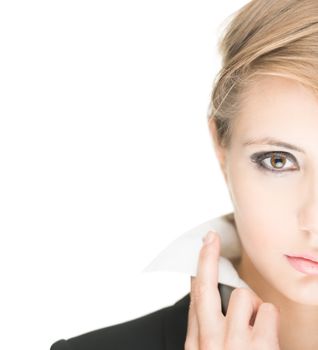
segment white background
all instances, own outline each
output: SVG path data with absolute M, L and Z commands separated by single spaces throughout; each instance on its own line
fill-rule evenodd
M 206 120 L 213 79 L 221 63 L 217 51 L 217 40 L 226 18 L 248 1 L 125 0 L 101 1 L 90 0 L 20 1 L 1 1 L 0 10 L 0 109 L 0 231 L 1 297 L 0 318 L 1 326 L 0 348 L 5 349 L 48 349 L 53 342 L 138 317 L 174 303 L 190 291 L 190 277 L 176 272 L 141 272 L 165 247 L 181 234 L 205 221 L 232 210 L 232 205 L 215 155 Z

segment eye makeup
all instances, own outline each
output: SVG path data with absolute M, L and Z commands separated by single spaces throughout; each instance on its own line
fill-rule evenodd
M 257 165 L 257 168 L 263 171 L 271 171 L 269 172 L 275 173 L 275 175 L 287 172 L 299 170 L 299 167 L 296 158 L 291 154 L 287 152 L 281 151 L 268 151 L 266 152 L 259 152 L 255 153 L 250 156 L 251 161 Z M 274 159 L 274 161 L 279 160 L 278 164 L 283 163 L 282 168 L 285 168 L 286 161 L 287 160 L 292 162 L 296 164 L 296 168 L 286 168 L 288 170 L 279 170 L 279 168 L 275 169 L 271 163 Z M 270 164 L 263 162 L 267 159 L 271 160 L 270 161 Z

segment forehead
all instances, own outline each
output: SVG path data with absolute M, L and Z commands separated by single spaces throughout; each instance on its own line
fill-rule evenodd
M 296 134 L 293 136 L 309 135 L 314 132 L 316 139 L 318 130 L 318 98 L 311 90 L 295 80 L 287 78 L 275 76 L 259 76 L 255 82 L 249 86 L 239 114 L 235 122 L 233 134 L 247 134 L 254 137 L 256 132 L 261 136 L 275 136 L 273 133 L 278 137 L 283 135 L 287 132 Z

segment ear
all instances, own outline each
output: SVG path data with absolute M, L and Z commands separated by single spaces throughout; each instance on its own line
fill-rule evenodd
M 221 169 L 227 183 L 226 163 L 226 149 L 220 145 L 219 141 L 218 140 L 217 131 L 214 118 L 213 118 L 208 121 L 208 122 L 210 134 L 212 139 L 215 152 L 220 165 Z

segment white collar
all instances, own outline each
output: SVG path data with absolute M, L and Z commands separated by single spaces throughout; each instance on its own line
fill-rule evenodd
M 218 282 L 236 288 L 245 287 L 251 289 L 246 282 L 241 279 L 234 267 L 230 259 L 235 259 L 241 255 L 241 245 L 233 219 L 233 213 L 228 213 L 204 222 L 184 233 L 176 239 L 162 251 L 158 255 L 142 272 L 163 271 L 170 271 L 186 273 L 192 276 L 196 275 L 199 253 L 202 246 L 202 239 L 210 229 L 215 230 L 221 239 L 221 250 L 220 252 Z

